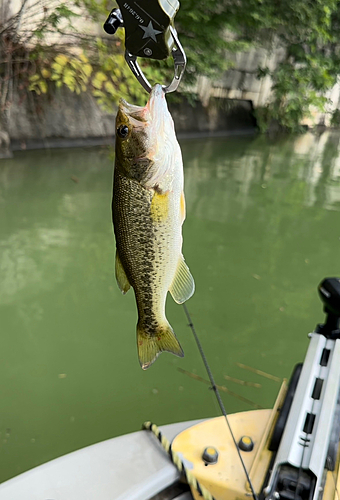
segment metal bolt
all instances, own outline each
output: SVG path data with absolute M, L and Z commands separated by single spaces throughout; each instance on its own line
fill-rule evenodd
M 149 48 L 145 48 L 144 50 L 144 54 L 148 56 L 151 56 L 152 54 L 152 50 Z
M 218 452 L 216 449 L 216 448 L 210 446 L 205 448 L 203 454 L 202 453 L 202 458 L 205 463 L 205 465 L 212 464 L 216 464 L 218 460 L 218 456 L 219 456 Z
M 238 445 L 239 449 L 243 451 L 248 452 L 252 451 L 254 447 L 254 444 L 250 436 L 242 436 L 239 441 Z

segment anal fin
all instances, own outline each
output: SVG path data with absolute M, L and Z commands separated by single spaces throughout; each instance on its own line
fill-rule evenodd
M 175 302 L 179 304 L 182 304 L 192 296 L 195 290 L 195 285 L 194 280 L 186 263 L 182 254 L 179 259 L 177 268 L 175 276 L 169 290 Z
M 123 294 L 126 294 L 130 287 L 131 286 L 129 282 L 122 264 L 119 255 L 118 250 L 116 250 L 115 267 L 115 274 L 118 286 Z

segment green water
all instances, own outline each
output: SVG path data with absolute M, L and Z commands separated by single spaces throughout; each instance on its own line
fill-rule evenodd
M 114 243 L 110 211 L 112 176 L 112 163 L 105 148 L 16 153 L 14 159 L 0 161 L 0 317 L 1 325 L 0 374 L 0 481 L 68 452 L 120 434 L 137 430 L 146 419 L 161 424 L 218 415 L 219 411 L 209 387 L 179 372 L 178 366 L 206 378 L 205 372 L 182 308 L 168 297 L 167 315 L 185 351 L 183 360 L 164 353 L 146 373 L 140 369 L 136 353 L 135 336 L 136 312 L 133 293 L 122 296 L 116 285 L 114 275 Z M 261 137 L 182 141 L 186 183 L 187 219 L 184 225 L 184 254 L 196 281 L 196 293 L 187 305 L 218 383 L 264 407 L 271 407 L 280 384 L 239 367 L 237 362 L 263 370 L 280 378 L 289 377 L 294 364 L 302 360 L 307 346 L 307 334 L 324 316 L 315 288 L 324 276 L 340 275 L 340 135 L 325 133 L 320 136 L 307 135 L 272 143 Z M 228 412 L 252 409 L 248 404 L 223 392 L 224 402 Z M 261 384 L 260 388 L 246 387 L 224 379 L 224 375 Z

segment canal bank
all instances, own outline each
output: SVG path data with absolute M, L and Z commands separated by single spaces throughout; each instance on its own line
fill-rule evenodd
M 56 90 L 54 94 L 38 96 L 31 92 L 17 93 L 8 112 L 6 128 L 3 124 L 2 136 L 0 134 L 0 157 L 10 157 L 12 152 L 17 150 L 108 145 L 114 143 L 116 109 L 109 113 L 102 110 L 93 96 L 89 93 L 76 94 L 71 92 L 68 88 L 64 87 Z M 174 120 L 177 134 L 183 137 L 191 134 L 208 136 L 250 133 L 256 132 L 256 121 L 254 116 L 252 102 L 248 100 L 211 97 L 206 105 L 198 98 L 189 100 L 183 95 L 177 95 L 175 99 L 169 95 L 169 108 Z M 145 94 L 145 103 L 148 98 Z

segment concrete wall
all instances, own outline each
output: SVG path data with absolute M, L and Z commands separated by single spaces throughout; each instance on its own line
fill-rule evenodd
M 0 134 L 0 158 L 9 156 L 11 149 L 19 149 L 47 147 L 52 147 L 108 143 L 114 143 L 116 111 L 109 113 L 105 113 L 101 110 L 93 96 L 87 92 L 79 95 L 72 93 L 65 87 L 56 90 L 53 96 L 45 95 L 37 96 L 31 92 L 26 94 L 25 100 L 17 92 L 8 113 L 8 124 L 7 131 Z M 224 131 L 247 130 L 254 130 L 255 122 L 252 113 L 252 105 L 250 101 L 220 99 L 211 97 L 209 106 L 205 107 L 200 100 L 196 100 L 193 106 L 184 98 L 179 102 L 168 97 L 169 108 L 174 120 L 177 133 L 185 134 L 192 133 L 220 134 Z
M 205 99 L 208 102 L 210 96 L 222 98 L 247 100 L 252 101 L 254 107 L 263 106 L 268 103 L 271 95 L 271 78 L 268 76 L 258 80 L 257 75 L 259 66 L 268 68 L 273 71 L 280 61 L 282 61 L 285 55 L 285 51 L 280 48 L 276 49 L 272 52 L 258 48 L 254 48 L 246 52 L 232 53 L 227 54 L 228 59 L 233 61 L 234 67 L 225 72 L 216 80 L 210 80 L 205 77 L 200 77 L 194 90 L 204 102 Z
M 234 67 L 223 73 L 219 79 L 212 81 L 203 76 L 199 78 L 196 85 L 192 90 L 197 94 L 202 101 L 207 104 L 211 96 L 219 98 L 246 100 L 251 101 L 255 109 L 260 106 L 264 106 L 270 102 L 272 93 L 271 89 L 272 85 L 272 81 L 269 76 L 259 79 L 257 77 L 258 67 L 268 67 L 272 72 L 285 57 L 285 50 L 282 48 L 278 48 L 271 51 L 259 48 L 254 48 L 246 52 L 242 52 L 234 54 L 228 54 L 228 58 L 232 59 L 234 63 Z M 330 100 L 325 113 L 320 113 L 320 111 L 314 108 L 310 108 L 311 116 L 304 119 L 303 124 L 312 127 L 319 125 L 329 126 L 334 111 L 340 108 L 340 85 L 339 81 L 326 95 Z
M 33 93 L 27 93 L 27 99 L 21 100 L 20 94 L 15 94 L 13 103 L 10 110 L 8 124 L 8 132 L 12 141 L 20 141 L 24 143 L 30 140 L 60 138 L 71 139 L 93 137 L 106 137 L 114 134 L 114 114 L 103 113 L 97 104 L 95 99 L 90 93 L 74 94 L 66 86 L 55 90 L 54 96 L 45 95 L 37 96 Z

